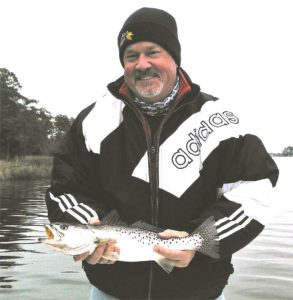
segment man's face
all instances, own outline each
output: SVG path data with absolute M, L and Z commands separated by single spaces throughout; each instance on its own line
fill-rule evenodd
M 138 42 L 127 47 L 124 53 L 123 59 L 124 67 L 124 75 L 127 85 L 138 98 L 147 102 L 156 102 L 161 100 L 171 92 L 176 82 L 177 66 L 173 58 L 165 49 L 154 43 L 142 41 L 144 42 Z

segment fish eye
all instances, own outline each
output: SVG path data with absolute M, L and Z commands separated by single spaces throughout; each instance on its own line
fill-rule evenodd
M 68 225 L 66 225 L 62 224 L 61 226 L 60 224 L 60 229 L 63 230 L 67 230 L 68 229 Z

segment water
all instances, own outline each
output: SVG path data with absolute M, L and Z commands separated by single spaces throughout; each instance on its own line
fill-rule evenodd
M 89 285 L 80 264 L 73 261 L 70 257 L 54 251 L 39 243 L 38 238 L 44 236 L 42 225 L 48 223 L 46 215 L 46 208 L 44 202 L 44 193 L 48 185 L 48 181 L 18 181 L 0 183 L 0 300 L 16 299 L 29 300 L 69 300 L 67 299 L 78 300 L 88 299 L 89 293 Z M 235 254 L 233 260 L 235 270 L 225 291 L 226 300 L 261 300 L 265 299 L 284 300 L 293 300 L 293 201 L 289 188 L 293 177 L 293 158 L 276 158 L 277 162 L 281 171 L 281 175 L 275 197 L 278 202 L 278 209 L 271 223 L 258 238 L 245 248 Z
M 46 215 L 47 213 L 44 203 L 44 193 L 49 182 L 43 181 L 17 181 L 13 182 L 0 183 L 0 300 L 18 299 L 29 300 L 49 300 L 88 299 L 89 291 L 89 285 L 81 268 L 81 264 L 73 261 L 71 257 L 57 253 L 38 242 L 38 237 L 44 237 L 43 225 L 48 223 Z
M 225 292 L 227 299 L 245 300 L 250 299 L 293 300 L 293 203 L 293 199 L 291 189 L 293 174 L 293 158 L 286 158 L 274 158 L 280 170 L 280 175 L 277 189 L 274 196 L 278 204 L 276 208 L 276 213 L 270 223 L 261 234 L 253 242 L 233 256 L 233 261 L 235 272 L 231 278 Z

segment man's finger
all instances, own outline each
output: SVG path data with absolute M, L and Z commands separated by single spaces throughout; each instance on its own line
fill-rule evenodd
M 91 225 L 100 225 L 101 224 L 101 220 L 100 222 L 99 218 L 95 217 L 91 217 L 93 218 L 89 219 L 88 224 Z
M 109 260 L 105 258 L 101 258 L 99 262 L 97 263 L 102 264 L 113 264 L 117 261 L 113 260 L 115 261 L 112 260 Z
M 99 263 L 103 263 L 112 264 L 118 260 L 119 259 L 120 249 L 116 246 L 115 242 L 111 242 L 109 243 L 108 243 L 106 248 L 105 249 L 104 253 Z M 105 263 L 102 259 L 107 260 Z
M 168 239 L 173 237 L 180 238 L 188 236 L 188 233 L 184 231 L 179 231 L 167 229 L 168 230 L 162 231 L 164 232 L 159 233 L 159 237 L 161 238 Z
M 176 261 L 187 261 L 189 262 L 193 257 L 195 253 L 195 250 L 180 250 L 168 249 L 158 245 L 157 244 L 154 248 L 154 251 L 169 259 Z
M 158 245 L 157 244 L 154 248 L 154 251 L 169 259 L 174 260 L 181 260 L 182 258 L 182 250 L 173 250 L 162 247 Z
M 78 255 L 73 256 L 74 261 L 81 261 L 85 259 L 89 256 L 89 252 L 85 252 L 85 253 Z
M 90 264 L 96 264 L 100 260 L 104 253 L 105 249 L 107 245 L 105 244 L 106 245 L 101 245 L 96 248 L 96 249 L 92 254 L 87 257 L 86 261 Z
M 108 253 L 116 252 L 119 256 L 120 252 L 120 249 L 117 245 L 116 247 L 116 242 L 114 241 L 110 241 L 109 243 L 108 241 L 107 248 L 105 250 L 106 253 L 110 252 Z

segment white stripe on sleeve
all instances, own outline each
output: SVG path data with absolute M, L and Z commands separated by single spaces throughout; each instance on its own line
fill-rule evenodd
M 84 207 L 86 209 L 91 212 L 92 216 L 90 217 L 94 217 L 98 218 L 98 215 L 95 210 L 94 210 L 90 207 L 89 206 L 84 204 L 85 203 L 80 203 L 80 206 Z
M 238 209 L 228 217 L 225 217 L 217 221 L 215 224 L 217 226 L 217 230 L 219 234 L 219 238 L 216 240 L 220 240 L 225 238 L 240 230 L 249 224 L 252 219 L 245 215 L 242 207 Z
M 87 224 L 88 223 L 87 220 L 75 212 L 74 211 L 73 209 L 68 209 L 66 212 L 70 214 L 79 221 L 83 224 Z
M 79 206 L 74 206 L 75 209 L 81 214 L 85 216 L 88 221 L 91 217 L 88 213 Z
M 221 235 L 218 236 L 220 237 L 216 240 L 221 240 L 240 230 L 247 226 L 251 221 L 250 217 L 249 219 L 248 217 L 245 222 L 240 225 L 235 227 L 229 231 Z
M 63 195 L 59 196 L 59 197 L 66 208 L 69 209 L 73 206 L 70 202 L 65 195 Z
M 56 197 L 51 193 L 50 192 L 50 197 L 53 201 L 58 202 L 58 204 L 60 208 L 62 211 L 63 212 L 67 211 L 66 210 L 66 209 L 63 204 L 60 198 Z
M 85 224 L 93 217 L 99 218 L 98 217 L 98 215 L 94 209 L 83 203 L 78 203 L 74 196 L 70 194 L 66 194 L 56 197 L 51 193 L 50 192 L 50 197 L 53 201 L 57 202 L 62 212 L 66 212 L 70 214 L 80 222 L 84 224 Z
M 247 218 L 247 217 L 244 213 L 240 215 L 236 220 L 232 220 L 224 225 L 218 229 L 218 233 L 222 232 L 222 231 L 226 230 L 231 227 L 235 225 L 236 227 L 238 223 L 239 225 L 241 221 L 245 218 Z

